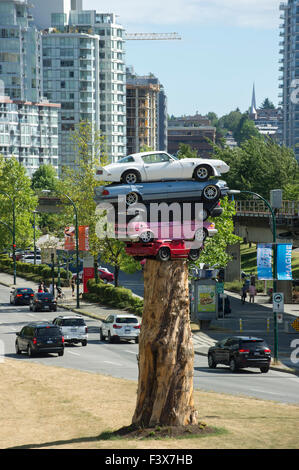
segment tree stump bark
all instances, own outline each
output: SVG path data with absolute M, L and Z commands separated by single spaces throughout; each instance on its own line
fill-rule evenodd
M 182 426 L 197 424 L 197 412 L 194 407 L 193 394 L 193 370 L 194 352 L 191 332 L 189 311 L 188 274 L 187 260 L 175 260 L 164 262 L 153 260 L 147 260 L 144 273 L 144 309 L 139 340 L 139 377 L 136 407 L 132 422 L 135 425 L 146 427 L 153 427 L 157 425 Z

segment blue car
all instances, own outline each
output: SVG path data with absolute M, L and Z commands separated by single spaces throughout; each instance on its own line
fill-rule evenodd
M 108 202 L 114 204 L 119 203 L 119 196 L 123 197 L 128 207 L 138 203 L 162 202 L 200 202 L 206 205 L 211 204 L 215 205 L 218 201 L 226 195 L 229 188 L 225 182 L 221 180 L 215 180 L 213 179 L 205 182 L 201 182 L 190 180 L 183 180 L 155 182 L 147 183 L 125 184 L 120 185 L 116 184 L 96 188 L 95 193 L 95 200 L 98 202 Z

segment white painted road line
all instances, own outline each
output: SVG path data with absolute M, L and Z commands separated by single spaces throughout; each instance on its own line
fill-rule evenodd
M 69 351 L 67 350 L 66 352 L 73 355 L 80 356 L 80 353 L 72 352 L 74 351 Z
M 122 367 L 122 364 L 121 363 L 117 363 L 108 361 L 103 361 L 103 363 L 109 364 L 117 366 Z

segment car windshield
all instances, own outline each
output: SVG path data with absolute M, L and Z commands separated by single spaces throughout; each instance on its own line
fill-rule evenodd
M 42 327 L 38 328 L 36 332 L 37 336 L 41 337 L 48 336 L 61 336 L 61 332 L 60 328 L 56 327 L 46 326 L 44 327 Z
M 78 319 L 74 318 L 76 319 L 66 319 L 62 320 L 62 326 L 84 326 L 85 324 L 84 320 L 82 319 Z
M 117 163 L 130 163 L 135 161 L 134 158 L 135 157 L 129 156 L 122 158 L 117 161 Z
M 31 293 L 34 291 L 31 289 L 24 288 L 22 289 L 17 289 L 18 294 L 19 293 L 21 293 L 28 294 L 26 293 Z
M 128 317 L 124 317 L 122 318 L 118 318 L 116 319 L 116 323 L 124 323 L 128 324 L 133 323 L 138 323 L 138 320 L 135 318 Z

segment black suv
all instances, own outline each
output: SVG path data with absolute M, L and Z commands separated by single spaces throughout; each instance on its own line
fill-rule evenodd
M 27 305 L 30 303 L 30 299 L 32 299 L 34 295 L 34 291 L 30 288 L 24 288 L 26 287 L 22 288 L 15 288 L 10 294 L 10 304 L 19 305 Z
M 219 364 L 229 365 L 231 371 L 234 372 L 241 368 L 251 367 L 260 368 L 262 373 L 266 373 L 269 371 L 271 359 L 271 351 L 268 346 L 262 338 L 239 336 L 232 336 L 224 339 L 215 344 L 216 345 L 208 349 L 208 364 L 210 368 L 215 368 Z
M 63 356 L 64 352 L 64 338 L 60 328 L 48 322 L 33 322 L 23 327 L 21 331 L 16 334 L 17 338 L 16 339 L 15 346 L 16 354 L 21 354 L 24 350 L 31 357 L 39 353 L 58 353 L 58 356 Z
M 57 309 L 57 303 L 53 295 L 49 293 L 37 293 L 31 298 L 30 303 L 30 307 L 29 307 L 31 311 L 41 311 L 47 309 L 51 311 L 56 311 Z

